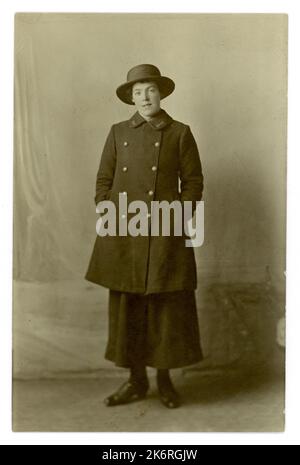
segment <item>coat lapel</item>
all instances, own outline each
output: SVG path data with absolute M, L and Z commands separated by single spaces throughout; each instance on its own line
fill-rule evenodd
M 157 130 L 161 130 L 165 128 L 165 127 L 169 124 L 174 120 L 163 110 L 160 111 L 160 112 L 149 121 L 149 123 L 153 128 Z M 134 128 L 138 127 L 144 123 L 148 122 L 141 116 L 139 112 L 136 112 L 129 121 L 130 122 L 130 126 Z

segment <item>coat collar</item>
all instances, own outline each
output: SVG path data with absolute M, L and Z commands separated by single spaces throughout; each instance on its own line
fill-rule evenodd
M 148 122 L 154 129 L 160 130 L 164 128 L 174 120 L 163 110 L 159 110 L 161 111 Z M 135 128 L 147 122 L 140 114 L 138 110 L 131 118 L 129 121 L 131 127 Z

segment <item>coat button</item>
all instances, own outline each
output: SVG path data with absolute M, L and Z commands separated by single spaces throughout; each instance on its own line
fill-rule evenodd
M 151 168 L 153 172 L 157 171 L 157 167 L 154 165 L 155 166 L 151 166 L 153 167 Z
M 126 219 L 126 214 L 122 214 L 121 217 L 122 219 Z
M 159 142 L 155 142 L 154 146 L 155 144 L 155 147 L 159 147 L 160 143 Z
M 152 217 L 151 216 L 150 212 L 149 214 L 148 212 L 146 216 L 148 217 L 146 218 L 148 218 Z
M 123 145 L 126 147 L 129 145 L 127 141 L 126 142 L 125 140 Z
M 153 196 L 154 192 L 151 190 L 149 190 L 148 193 L 149 196 Z
M 127 166 L 124 166 L 122 169 L 123 172 L 127 172 L 128 169 Z
M 127 193 L 128 192 L 124 191 L 120 193 L 123 195 L 127 195 Z

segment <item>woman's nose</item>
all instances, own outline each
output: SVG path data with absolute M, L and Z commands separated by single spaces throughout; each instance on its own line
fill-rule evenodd
M 144 91 L 143 98 L 143 100 L 148 100 L 149 98 L 149 93 L 146 89 L 146 91 Z

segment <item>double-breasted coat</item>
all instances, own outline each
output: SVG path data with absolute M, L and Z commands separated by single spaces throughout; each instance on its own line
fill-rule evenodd
M 126 193 L 128 203 L 134 200 L 143 200 L 149 207 L 152 200 L 171 202 L 175 200 L 183 201 L 188 200 L 195 202 L 201 200 L 203 188 L 203 177 L 201 163 L 196 143 L 189 126 L 173 119 L 162 109 L 153 119 L 147 121 L 137 112 L 128 120 L 113 125 L 105 143 L 97 175 L 95 200 L 96 204 L 104 200 L 110 200 L 117 205 L 120 193 Z M 113 290 L 134 293 L 147 294 L 195 289 L 197 285 L 196 266 L 193 248 L 185 245 L 186 236 L 165 236 L 161 235 L 155 236 L 97 236 L 85 279 Z

